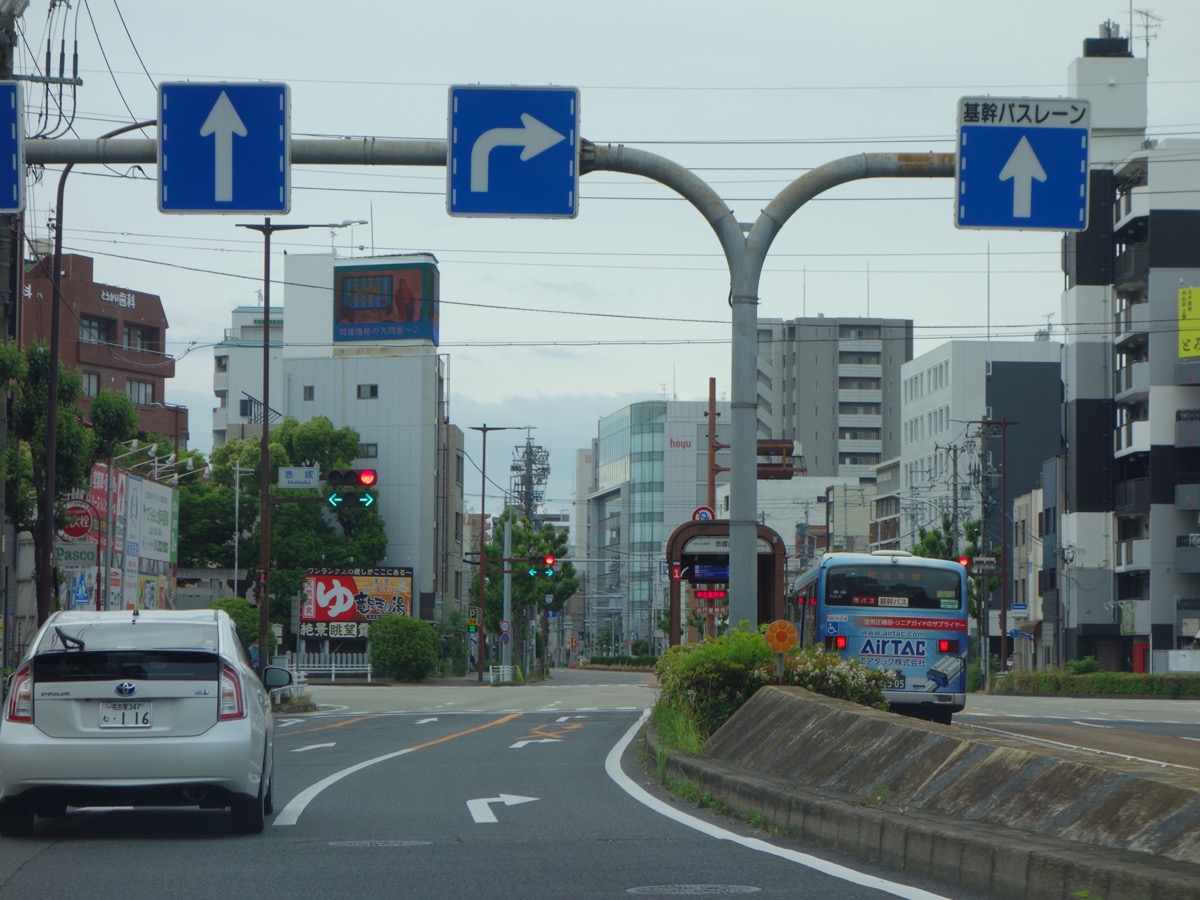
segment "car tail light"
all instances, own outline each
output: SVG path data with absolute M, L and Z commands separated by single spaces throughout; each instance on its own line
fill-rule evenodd
M 32 722 L 32 678 L 29 666 L 25 666 L 16 672 L 12 677 L 5 717 L 8 721 L 23 722 Z
M 943 639 L 939 639 L 938 644 L 938 652 L 943 653 L 958 652 L 958 640 Z
M 225 720 L 243 718 L 246 714 L 240 677 L 230 665 L 224 664 L 222 668 L 221 681 L 221 691 L 219 711 L 219 720 Z
M 839 635 L 825 638 L 825 645 L 827 650 L 843 651 L 847 649 L 848 643 L 846 635 Z

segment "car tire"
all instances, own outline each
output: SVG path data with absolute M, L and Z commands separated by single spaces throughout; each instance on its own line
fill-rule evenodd
M 251 798 L 237 797 L 232 800 L 230 808 L 232 829 L 235 833 L 244 834 L 257 834 L 262 833 L 265 827 L 265 796 L 261 786 L 257 797 Z
M 35 815 L 32 805 L 25 801 L 17 799 L 11 799 L 0 805 L 0 836 L 7 837 L 26 837 L 31 835 L 33 831 Z

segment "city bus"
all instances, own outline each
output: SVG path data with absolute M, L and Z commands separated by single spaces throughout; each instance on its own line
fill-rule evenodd
M 883 693 L 893 711 L 946 724 L 965 706 L 968 639 L 967 573 L 964 566 L 955 561 L 918 557 L 903 551 L 878 551 L 870 553 L 834 552 L 824 554 L 818 563 L 795 580 L 792 591 L 798 602 L 798 628 L 801 646 L 823 645 L 827 651 L 889 673 L 889 682 Z

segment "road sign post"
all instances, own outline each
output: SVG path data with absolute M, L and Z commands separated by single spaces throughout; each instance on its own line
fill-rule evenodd
M 566 87 L 451 86 L 449 93 L 449 128 L 447 174 L 447 209 L 450 216 L 572 218 L 578 214 L 579 90 Z
M 1087 227 L 1088 160 L 1090 117 L 1089 101 L 1078 99 L 1062 99 L 963 97 L 958 104 L 958 140 L 956 174 L 956 225 L 962 228 L 1079 231 Z
M 266 215 L 290 211 L 290 92 L 287 84 L 163 83 L 159 87 L 159 135 L 158 140 L 159 210 L 165 213 L 256 213 Z

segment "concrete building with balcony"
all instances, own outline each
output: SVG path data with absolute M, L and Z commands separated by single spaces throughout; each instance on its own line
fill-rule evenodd
M 225 329 L 223 340 L 214 347 L 213 391 L 218 404 L 213 410 L 213 447 L 221 446 L 229 440 L 260 435 L 264 414 L 262 398 L 264 328 L 269 342 L 270 378 L 270 397 L 265 408 L 266 419 L 275 425 L 279 420 L 284 386 L 282 376 L 282 352 L 284 325 L 284 307 L 274 306 L 267 310 L 260 306 L 242 306 L 232 310 L 230 327 Z
M 1200 414 L 1200 358 L 1192 334 L 1194 290 L 1200 286 L 1200 142 L 1190 140 L 1147 141 L 1147 61 L 1133 57 L 1127 39 L 1109 37 L 1085 41 L 1084 55 L 1071 66 L 1069 94 L 1092 100 L 1092 161 L 1088 229 L 1064 238 L 1063 259 L 1067 288 L 1063 296 L 1063 320 L 1071 324 L 1063 363 L 1066 387 L 1064 454 L 1054 472 L 1059 481 L 1054 496 L 1046 490 L 1046 509 L 1059 502 L 1061 518 L 1051 554 L 1046 547 L 1044 607 L 1059 606 L 1066 658 L 1094 656 L 1105 670 L 1165 672 L 1168 651 L 1191 643 L 1183 625 L 1200 611 L 1200 437 L 1193 422 Z
M 790 319 L 761 319 L 758 324 L 757 366 L 758 378 L 758 437 L 799 441 L 809 476 L 873 477 L 875 465 L 900 453 L 900 367 L 913 357 L 913 322 L 905 319 L 815 317 Z

